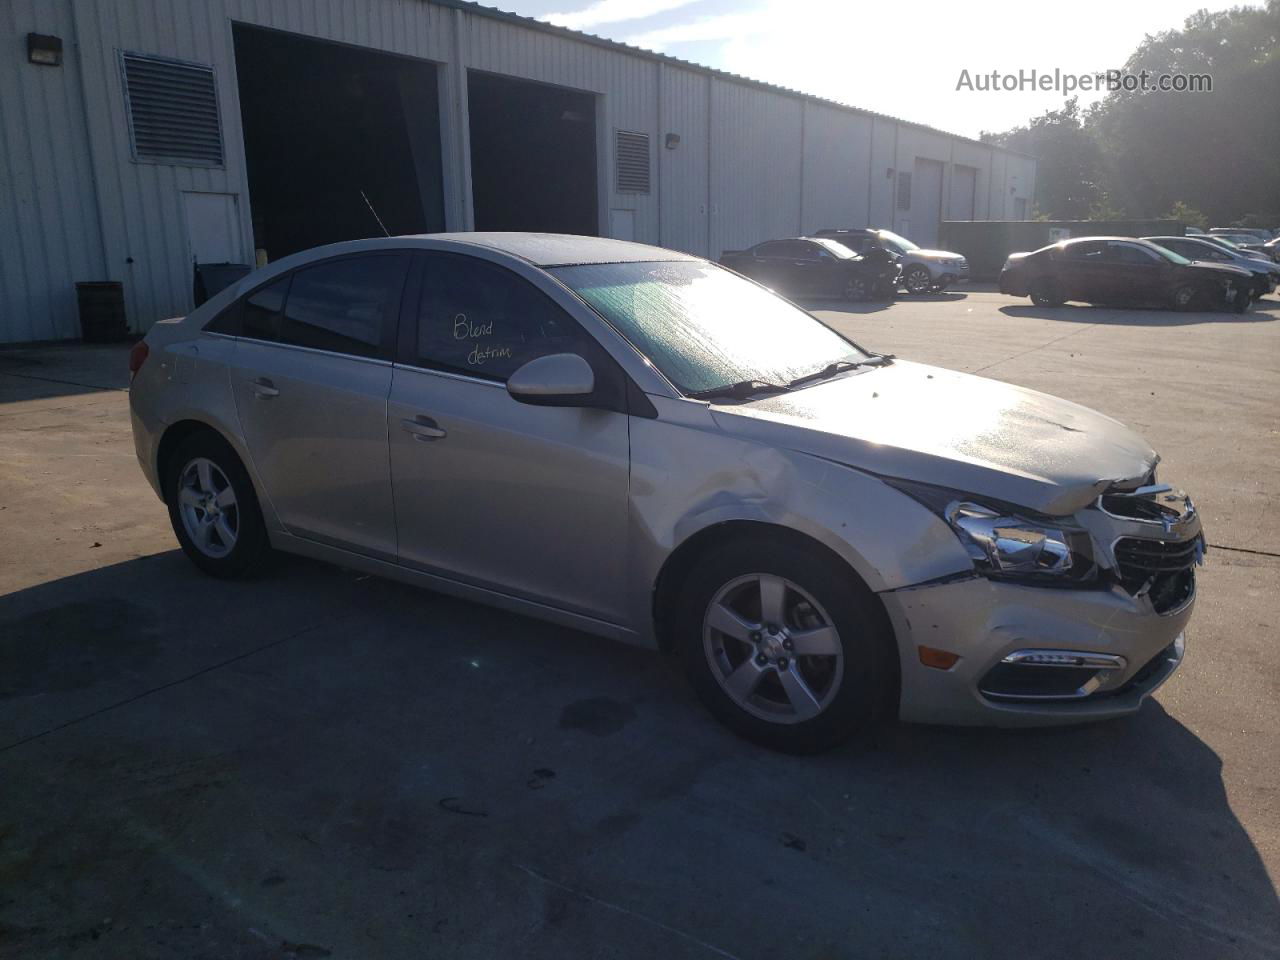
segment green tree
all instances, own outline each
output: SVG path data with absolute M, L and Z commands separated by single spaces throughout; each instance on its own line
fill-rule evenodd
M 1182 201 L 1178 201 L 1160 218 L 1180 221 L 1185 226 L 1193 226 L 1203 229 L 1209 228 L 1209 218 L 1200 211 Z
M 1103 169 L 1101 152 L 1091 133 L 1085 128 L 1083 115 L 1077 98 L 1070 98 L 1061 109 L 1047 111 L 1027 124 L 1002 133 L 983 133 L 981 137 L 986 142 L 1035 156 L 1038 160 L 1034 203 L 1037 215 L 1049 219 L 1083 219 L 1089 216 L 1090 210 L 1102 200 L 1103 192 L 1099 179 Z
M 1182 28 L 1147 36 L 1124 65 L 1126 72 L 1151 76 L 1208 75 L 1212 88 L 1206 92 L 1115 91 L 1083 111 L 1074 100 L 1001 134 L 983 134 L 984 140 L 1038 156 L 1036 209 L 1053 218 L 1117 216 L 1151 218 L 1181 207 L 1214 224 L 1254 221 L 1271 228 L 1280 214 L 1280 0 L 1267 0 L 1265 7 L 1239 7 L 1217 12 L 1202 10 L 1186 19 Z

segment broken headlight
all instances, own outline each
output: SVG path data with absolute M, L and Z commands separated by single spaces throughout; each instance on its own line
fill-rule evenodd
M 991 578 L 1053 585 L 1079 585 L 1094 581 L 1096 573 L 1088 532 L 1057 521 L 1067 518 L 1032 517 L 1014 506 L 972 499 L 966 494 L 914 482 L 890 481 L 893 486 L 929 508 L 949 525 L 969 554 L 977 571 Z
M 1065 533 L 1061 530 L 1030 523 L 1015 516 L 1003 515 L 982 505 L 967 501 L 951 503 L 944 517 L 965 546 L 978 569 L 988 572 L 1003 575 L 1069 576 L 1074 565 L 1072 548 Z

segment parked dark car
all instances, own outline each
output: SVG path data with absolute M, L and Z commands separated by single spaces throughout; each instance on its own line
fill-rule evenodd
M 1272 292 L 1280 280 L 1280 265 L 1236 248 L 1229 248 L 1201 237 L 1156 236 L 1142 238 L 1191 260 L 1235 266 L 1248 271 L 1253 275 L 1252 297 L 1256 300 Z
M 859 256 L 842 244 L 824 238 L 798 237 L 766 241 L 746 250 L 726 250 L 719 259 L 720 264 L 791 298 L 830 296 L 857 301 L 878 297 L 891 298 L 896 288 L 898 265 L 885 251 Z
M 1029 253 L 1014 253 L 1008 258 L 999 277 L 1000 292 L 1015 296 L 1029 296 L 1039 306 L 1057 306 L 1069 300 L 1093 303 L 1153 303 L 1181 310 L 1226 309 L 1243 312 L 1251 302 L 1252 273 L 1233 266 L 1196 262 L 1148 241 L 1119 237 L 1085 237 L 1063 241 Z

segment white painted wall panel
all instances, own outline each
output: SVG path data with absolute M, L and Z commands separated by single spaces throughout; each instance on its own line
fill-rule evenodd
M 800 230 L 802 179 L 801 175 L 802 111 L 799 99 L 714 78 L 711 84 L 711 108 L 710 255 L 717 258 L 723 250 L 744 248 L 773 237 L 795 236 Z
M 60 339 L 79 337 L 74 281 L 121 279 L 105 269 L 82 94 L 80 68 L 73 44 L 74 32 L 69 4 L 60 0 L 5 0 L 0 11 L 0 111 L 0 342 Z M 60 68 L 27 64 L 25 36 L 31 32 L 59 36 L 64 42 L 64 63 Z
M 664 64 L 661 68 L 660 89 L 660 123 L 656 141 L 658 164 L 658 188 L 660 193 L 661 245 L 702 256 L 709 256 L 709 111 L 710 79 L 706 76 Z M 667 149 L 664 142 L 667 132 L 680 136 L 680 142 L 672 149 Z
M 832 107 L 809 103 L 804 103 L 804 155 L 802 232 L 811 233 L 824 228 L 861 227 L 866 225 L 868 216 L 868 198 L 867 187 L 870 165 L 868 150 L 871 119 Z

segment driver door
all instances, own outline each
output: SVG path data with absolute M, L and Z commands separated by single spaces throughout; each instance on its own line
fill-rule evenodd
M 513 399 L 504 388 L 507 377 L 528 360 L 553 353 L 578 353 L 590 362 L 598 382 L 622 374 L 605 351 L 556 302 L 525 279 L 493 261 L 447 252 L 421 254 L 418 305 L 402 335 L 388 406 L 390 460 L 400 562 L 420 570 L 615 623 L 622 622 L 628 527 L 629 417 L 613 410 L 526 405 Z

